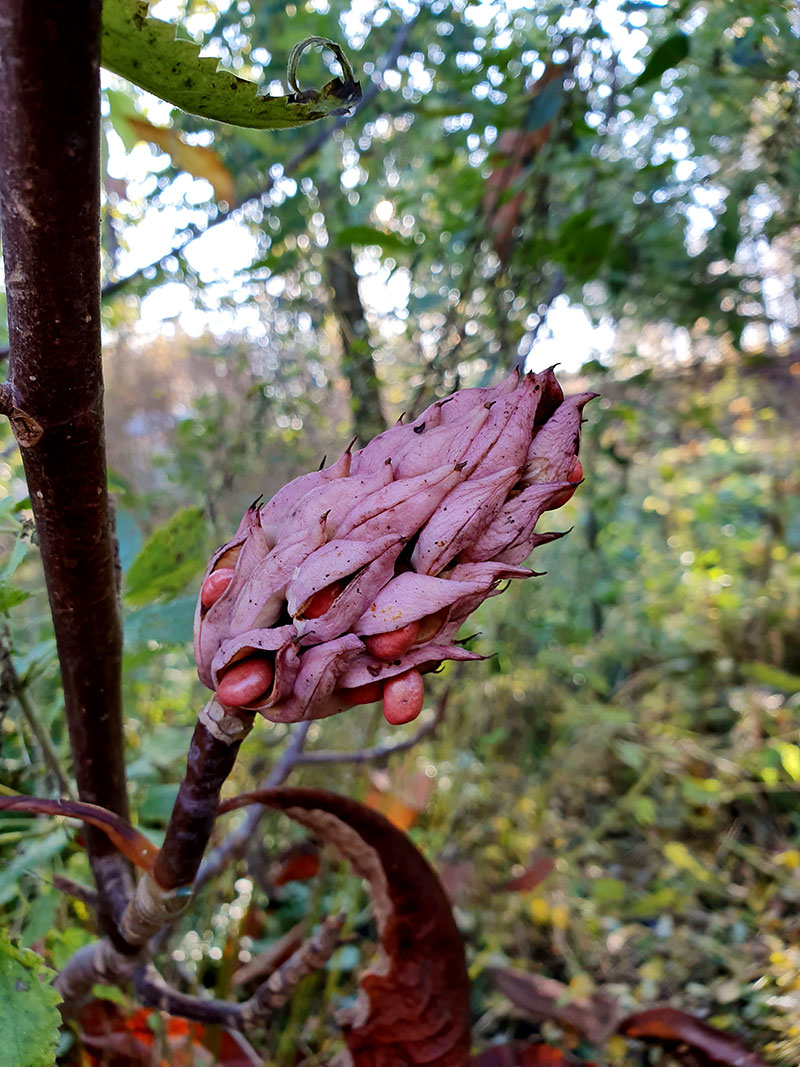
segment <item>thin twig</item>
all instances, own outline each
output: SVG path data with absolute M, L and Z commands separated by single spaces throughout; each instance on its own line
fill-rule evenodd
M 62 796 L 74 799 L 74 790 L 60 764 L 58 755 L 49 736 L 40 723 L 38 714 L 29 696 L 25 685 L 20 678 L 13 662 L 11 651 L 11 636 L 7 625 L 3 624 L 0 634 L 0 669 L 4 689 L 13 694 L 40 747 L 46 765 L 55 778 Z
M 234 1031 L 246 1031 L 263 1027 L 270 1016 L 287 1002 L 295 988 L 303 978 L 324 966 L 337 946 L 340 932 L 345 920 L 344 915 L 326 917 L 318 932 L 304 942 L 291 957 L 263 983 L 249 1000 L 241 1004 L 230 1001 L 203 998 L 182 993 L 169 986 L 151 963 L 139 967 L 135 974 L 134 984 L 137 997 L 144 1005 L 189 1019 L 222 1026 Z
M 219 1025 L 234 1030 L 242 1030 L 242 1006 L 233 1002 L 203 998 L 181 993 L 168 985 L 152 964 L 147 964 L 136 972 L 134 986 L 137 998 L 146 1006 L 155 1008 L 177 1016 L 214 1025 Z
M 328 751 L 324 750 L 300 753 L 296 761 L 297 765 L 317 763 L 353 763 L 358 764 L 374 761 L 381 761 L 415 746 L 427 736 L 433 734 L 442 721 L 450 693 L 449 688 L 438 701 L 436 711 L 433 717 L 421 725 L 415 733 L 406 740 L 390 745 L 378 746 L 347 752 Z
M 98 906 L 98 895 L 95 889 L 78 882 L 70 878 L 57 874 L 52 876 L 52 884 L 61 892 L 81 901 L 89 908 L 96 911 Z

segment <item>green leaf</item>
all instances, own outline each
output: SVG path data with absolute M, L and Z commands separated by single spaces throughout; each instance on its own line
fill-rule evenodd
M 144 797 L 138 807 L 138 816 L 142 823 L 148 825 L 152 824 L 163 825 L 167 822 L 173 809 L 178 790 L 178 784 L 157 784 L 149 785 Z
M 564 98 L 563 80 L 552 80 L 533 99 L 524 120 L 524 128 L 529 131 L 539 130 L 553 120 L 561 108 Z
M 204 569 L 206 561 L 206 525 L 203 513 L 199 508 L 188 507 L 177 512 L 167 523 L 152 534 L 131 566 L 127 576 L 126 597 L 131 604 L 142 604 L 160 597 L 172 598 L 178 594 L 192 578 Z
M 92 986 L 92 995 L 94 999 L 107 1000 L 112 1002 L 127 1010 L 130 1010 L 130 1000 L 120 988 L 116 986 L 97 983 Z
M 757 662 L 742 663 L 741 671 L 746 679 L 779 691 L 790 693 L 800 692 L 800 676 L 768 663 Z
M 127 615 L 124 624 L 124 640 L 126 648 L 132 648 L 155 641 L 162 645 L 180 645 L 192 640 L 193 621 L 197 597 L 193 595 L 177 597 L 168 603 L 161 602 L 148 605 Z
M 289 77 L 291 96 L 262 96 L 257 85 L 218 67 L 219 59 L 212 57 L 200 58 L 201 46 L 189 40 L 178 40 L 172 24 L 149 17 L 147 0 L 105 0 L 103 7 L 101 62 L 104 67 L 187 112 L 234 125 L 263 129 L 277 129 L 297 127 L 332 114 L 345 113 L 361 99 L 361 88 L 339 46 L 322 38 L 309 38 L 295 47 L 290 58 Z M 333 50 L 343 70 L 343 79 L 335 78 L 320 89 L 299 90 L 294 75 L 299 56 L 308 45 L 326 46 Z
M 711 880 L 712 876 L 706 868 L 700 863 L 683 842 L 678 841 L 666 842 L 662 849 L 666 859 L 680 869 L 688 872 L 703 883 Z
M 632 85 L 637 88 L 642 86 L 661 77 L 668 70 L 676 67 L 688 56 L 690 49 L 690 39 L 684 32 L 678 32 L 659 44 L 652 53 L 643 71 Z
M 593 897 L 601 904 L 610 904 L 619 903 L 624 900 L 627 893 L 627 887 L 625 883 L 619 879 L 608 877 L 602 877 L 591 880 L 591 892 Z
M 142 534 L 132 514 L 127 510 L 118 508 L 116 514 L 116 534 L 119 547 L 120 562 L 123 574 L 127 573 L 141 549 L 142 543 Z
M 14 1067 L 50 1067 L 55 1061 L 59 1027 L 61 1020 L 58 1006 L 62 999 L 50 983 L 55 974 L 36 953 L 28 949 L 15 947 L 4 935 L 0 934 L 0 1033 L 2 1040 L 0 1051 L 1 1062 Z
M 0 873 L 0 905 L 6 904 L 21 894 L 20 879 L 21 875 L 29 871 L 37 872 L 54 856 L 61 852 L 67 844 L 67 835 L 64 830 L 58 829 L 42 837 L 36 837 L 26 842 L 13 860 Z
M 351 225 L 340 230 L 335 236 L 336 244 L 343 247 L 355 244 L 380 246 L 384 252 L 405 251 L 411 246 L 409 241 L 397 234 L 384 231 L 364 225 Z
M 139 140 L 139 136 L 131 126 L 129 120 L 142 118 L 136 108 L 130 96 L 125 93 L 114 90 L 107 90 L 106 94 L 109 105 L 109 117 L 114 130 L 121 139 L 127 152 L 132 152 Z
M 29 542 L 20 535 L 18 535 L 15 542 L 6 565 L 3 571 L 2 578 L 7 579 L 12 578 L 28 551 Z
M 26 916 L 20 940 L 23 946 L 30 947 L 47 935 L 55 927 L 61 895 L 55 891 L 42 891 L 35 899 Z
M 7 612 L 12 608 L 28 599 L 30 595 L 28 592 L 15 588 L 11 584 L 4 581 L 0 581 L 0 612 Z
M 800 781 L 800 749 L 797 745 L 786 742 L 778 742 L 778 749 L 783 766 L 786 771 L 795 782 Z

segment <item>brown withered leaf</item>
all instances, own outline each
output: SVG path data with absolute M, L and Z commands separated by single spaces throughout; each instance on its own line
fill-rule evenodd
M 507 260 L 513 245 L 514 228 L 518 225 L 525 197 L 528 193 L 523 183 L 534 158 L 549 141 L 553 128 L 552 116 L 547 116 L 530 126 L 530 112 L 527 128 L 505 130 L 498 136 L 494 154 L 495 165 L 486 182 L 487 189 L 482 205 L 491 232 L 494 250 L 503 263 Z M 548 86 L 564 77 L 564 67 L 558 64 L 548 64 L 543 73 L 531 89 L 531 108 L 548 90 Z
M 255 802 L 279 809 L 334 846 L 370 887 L 381 944 L 380 957 L 360 978 L 360 994 L 354 1007 L 338 1017 L 355 1067 L 426 1064 L 438 1067 L 463 1067 L 468 1061 L 470 1045 L 469 1020 L 469 984 L 462 942 L 443 889 L 434 871 L 406 835 L 380 814 L 351 799 L 321 790 L 287 788 L 250 792 L 221 804 L 220 814 Z
M 195 177 L 207 180 L 212 186 L 216 200 L 221 200 L 233 205 L 235 199 L 234 180 L 233 176 L 220 157 L 214 150 L 205 146 L 188 144 L 175 129 L 156 126 L 139 117 L 125 116 L 120 121 L 126 121 L 137 137 L 155 145 L 172 158 L 175 167 L 188 173 Z
M 272 885 L 277 888 L 284 886 L 294 881 L 304 881 L 313 878 L 319 873 L 320 867 L 319 847 L 312 841 L 308 840 L 293 844 L 278 856 L 269 868 L 269 875 Z
M 469 1067 L 578 1067 L 578 1061 L 567 1057 L 561 1050 L 553 1046 L 541 1043 L 522 1045 L 517 1043 L 492 1046 L 479 1055 L 470 1058 Z M 579 1067 L 595 1067 L 595 1065 L 583 1062 Z
M 141 869 L 148 872 L 152 871 L 159 849 L 145 836 L 119 816 L 100 806 L 77 801 L 46 799 L 17 795 L 13 796 L 0 796 L 0 810 L 14 810 L 29 813 L 73 818 L 96 827 L 103 831 L 124 856 Z
M 407 767 L 396 769 L 393 775 L 384 770 L 370 772 L 370 780 L 373 788 L 369 790 L 364 801 L 368 807 L 383 814 L 387 819 L 403 832 L 415 825 L 426 806 L 436 786 L 435 780 L 421 772 L 412 771 Z
M 555 861 L 544 853 L 538 850 L 532 854 L 528 867 L 521 874 L 506 881 L 501 887 L 504 891 L 521 892 L 531 891 L 555 869 Z
M 568 986 L 553 979 L 505 968 L 488 968 L 489 978 L 524 1015 L 535 1020 L 551 1019 L 577 1030 L 592 1044 L 602 1045 L 617 1028 L 620 1012 L 617 1000 L 608 994 L 597 993 L 585 998 L 572 998 Z
M 664 1047 L 689 1067 L 767 1067 L 766 1061 L 749 1049 L 738 1039 L 709 1025 L 695 1016 L 677 1009 L 665 1006 L 651 1009 L 629 1016 L 619 1025 L 619 1032 L 628 1037 L 635 1038 Z

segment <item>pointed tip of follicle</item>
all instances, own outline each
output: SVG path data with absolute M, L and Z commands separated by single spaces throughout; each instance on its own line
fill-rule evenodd
M 317 469 L 320 471 L 324 469 L 327 459 L 327 454 L 324 454 Z
M 259 509 L 264 499 L 264 494 L 260 493 L 250 505 L 248 510 L 252 512 Z
M 476 639 L 482 635 L 482 631 L 476 631 L 476 632 L 468 636 L 454 641 L 454 644 L 462 646 L 466 646 L 470 642 Z
M 345 455 L 351 454 L 352 450 L 356 443 L 359 437 L 355 436 L 350 440 L 344 452 Z

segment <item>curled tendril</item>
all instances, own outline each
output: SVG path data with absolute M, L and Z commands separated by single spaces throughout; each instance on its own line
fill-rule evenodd
M 329 39 L 318 36 L 311 36 L 297 43 L 292 50 L 289 57 L 287 71 L 287 83 L 292 93 L 299 95 L 303 93 L 297 80 L 297 70 L 301 56 L 308 48 L 313 47 L 327 48 L 332 51 L 342 70 L 342 79 L 345 85 L 356 81 L 353 69 L 345 53 L 339 44 Z

